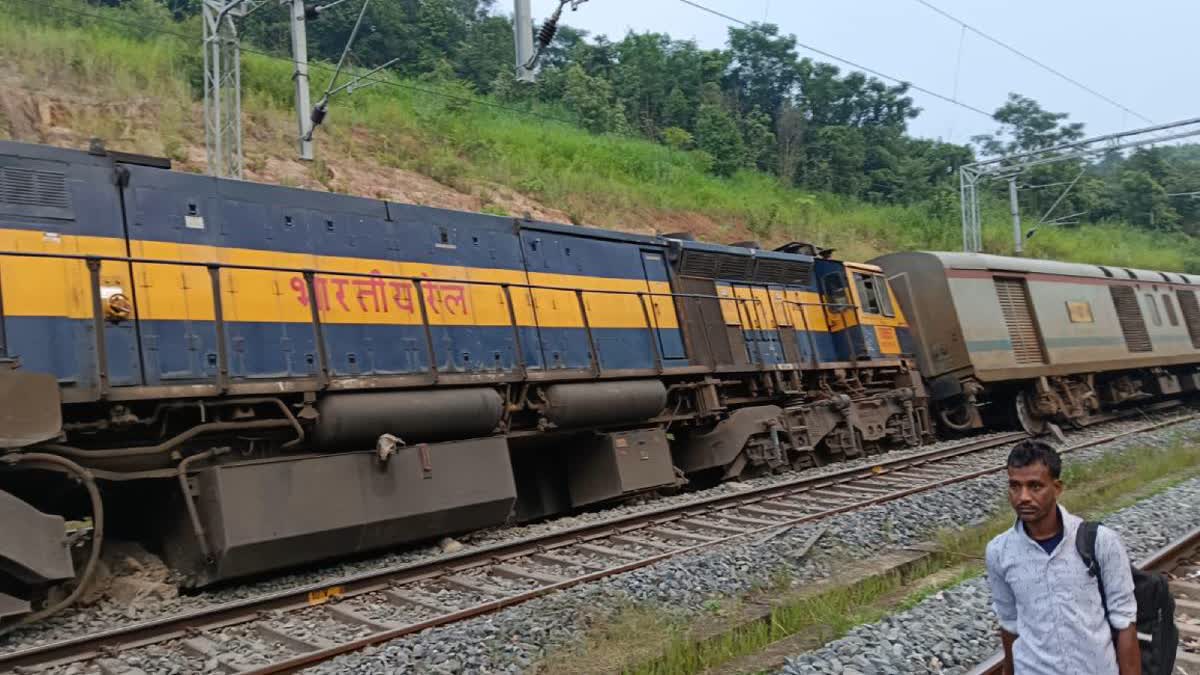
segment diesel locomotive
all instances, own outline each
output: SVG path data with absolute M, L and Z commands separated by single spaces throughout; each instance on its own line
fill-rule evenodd
M 921 353 L 905 318 L 914 307 L 894 295 L 879 266 L 836 261 L 829 252 L 801 242 L 775 250 L 694 242 L 685 236 L 643 236 L 220 179 L 173 171 L 165 160 L 93 149 L 85 152 L 0 141 L 0 522 L 0 618 L 29 621 L 70 603 L 89 575 L 106 536 L 141 541 L 196 586 L 335 557 L 583 508 L 650 490 L 667 490 L 788 467 L 802 468 L 924 442 L 933 436 L 925 386 L 912 355 Z

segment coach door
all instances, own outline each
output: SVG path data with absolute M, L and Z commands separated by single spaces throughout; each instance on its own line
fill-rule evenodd
M 664 361 L 686 359 L 682 338 L 679 328 L 675 305 L 671 296 L 661 294 L 670 292 L 670 284 L 665 260 L 661 251 L 642 250 L 641 257 L 649 294 L 645 299 L 645 304 L 649 318 L 656 336 L 659 353 Z
M 835 357 L 838 361 L 856 361 L 860 355 L 856 347 L 852 329 L 857 326 L 857 311 L 848 287 L 846 271 L 839 265 L 833 270 L 821 275 L 824 314 L 832 337 Z

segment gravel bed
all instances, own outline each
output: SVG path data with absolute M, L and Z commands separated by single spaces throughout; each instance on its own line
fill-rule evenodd
M 973 524 L 1003 509 L 1003 478 L 987 476 L 847 514 L 672 559 L 639 570 L 538 599 L 490 615 L 434 629 L 338 659 L 306 671 L 314 673 L 385 673 L 410 670 L 433 673 L 519 673 L 528 669 L 548 652 L 574 643 L 592 623 L 604 620 L 629 603 L 650 603 L 685 616 L 703 611 L 706 603 L 715 597 L 741 594 L 771 581 L 771 576 L 785 569 L 795 584 L 820 580 L 847 557 L 868 558 L 874 551 L 925 541 L 938 527 Z M 1141 452 L 1170 445 L 1175 438 L 1200 431 L 1200 422 L 1190 422 L 1180 426 L 1125 438 L 1068 456 L 1068 464 L 1134 449 Z M 1143 513 L 1157 512 L 1166 499 L 1195 503 L 1174 513 L 1181 523 L 1200 523 L 1200 481 L 1156 497 L 1154 506 L 1143 506 Z M 1071 435 L 1070 442 L 1075 444 L 1104 433 L 1093 429 Z M 1146 548 L 1151 549 L 1173 536 L 1173 531 L 1165 527 Z M 814 550 L 799 558 L 799 553 L 816 535 L 821 535 Z M 1106 521 L 1124 533 L 1119 516 Z
M 323 607 L 314 607 L 295 614 L 286 614 L 273 621 L 269 625 L 280 632 L 301 640 L 319 642 L 323 640 L 334 642 L 348 642 L 369 635 L 372 631 L 364 626 L 340 621 L 325 613 Z
M 431 618 L 439 614 L 431 609 L 421 608 L 410 605 L 395 605 L 382 595 L 373 593 L 349 599 L 342 601 L 343 605 L 355 611 L 368 619 L 382 623 L 390 623 L 398 625 L 407 625 Z
M 857 627 L 844 637 L 818 650 L 790 659 L 779 675 L 824 674 L 857 675 L 881 675 L 893 673 L 964 673 L 998 649 L 997 627 L 990 609 L 990 596 L 985 579 L 976 578 L 932 596 L 911 609 L 888 617 L 876 623 Z M 1143 558 L 1175 539 L 1193 530 L 1200 522 L 1200 479 L 1193 479 L 1165 492 L 1142 501 L 1105 518 L 1104 522 L 1120 534 L 1133 560 Z

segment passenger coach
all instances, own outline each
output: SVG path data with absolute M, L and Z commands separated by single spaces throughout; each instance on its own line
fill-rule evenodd
M 1101 412 L 1131 402 L 1196 391 L 1200 386 L 1200 277 L 1183 274 L 976 254 L 911 252 L 885 255 L 873 261 L 886 272 L 916 335 L 913 351 L 929 384 L 932 403 L 941 421 L 950 428 L 962 430 L 985 426 L 989 418 L 1015 417 L 1030 432 L 1041 433 L 1049 423 L 1085 425 Z

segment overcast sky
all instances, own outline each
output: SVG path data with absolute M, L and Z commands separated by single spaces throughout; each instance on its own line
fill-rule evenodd
M 1070 113 L 1072 120 L 1085 122 L 1089 136 L 1143 126 L 1145 122 L 968 31 L 963 41 L 961 26 L 912 0 L 696 0 L 705 5 L 744 20 L 776 23 L 784 34 L 794 34 L 799 41 L 948 96 L 956 94 L 958 100 L 989 112 L 1002 104 L 1009 91 L 1033 97 L 1050 110 Z M 1196 52 L 1200 38 L 1200 0 L 928 0 L 966 23 L 1007 43 L 1157 123 L 1200 116 L 1200 77 Z M 692 39 L 705 48 L 723 47 L 730 22 L 674 0 L 589 0 L 575 12 L 564 11 L 566 24 L 617 40 L 629 30 L 665 32 L 677 39 Z M 913 95 L 923 114 L 909 124 L 913 134 L 961 143 L 996 126 L 986 117 L 914 91 Z M 532 0 L 535 20 L 540 23 L 557 5 L 557 0 Z M 498 0 L 497 6 L 511 12 L 510 0 Z M 801 56 L 820 57 L 800 49 Z M 961 67 L 956 77 L 961 41 Z

